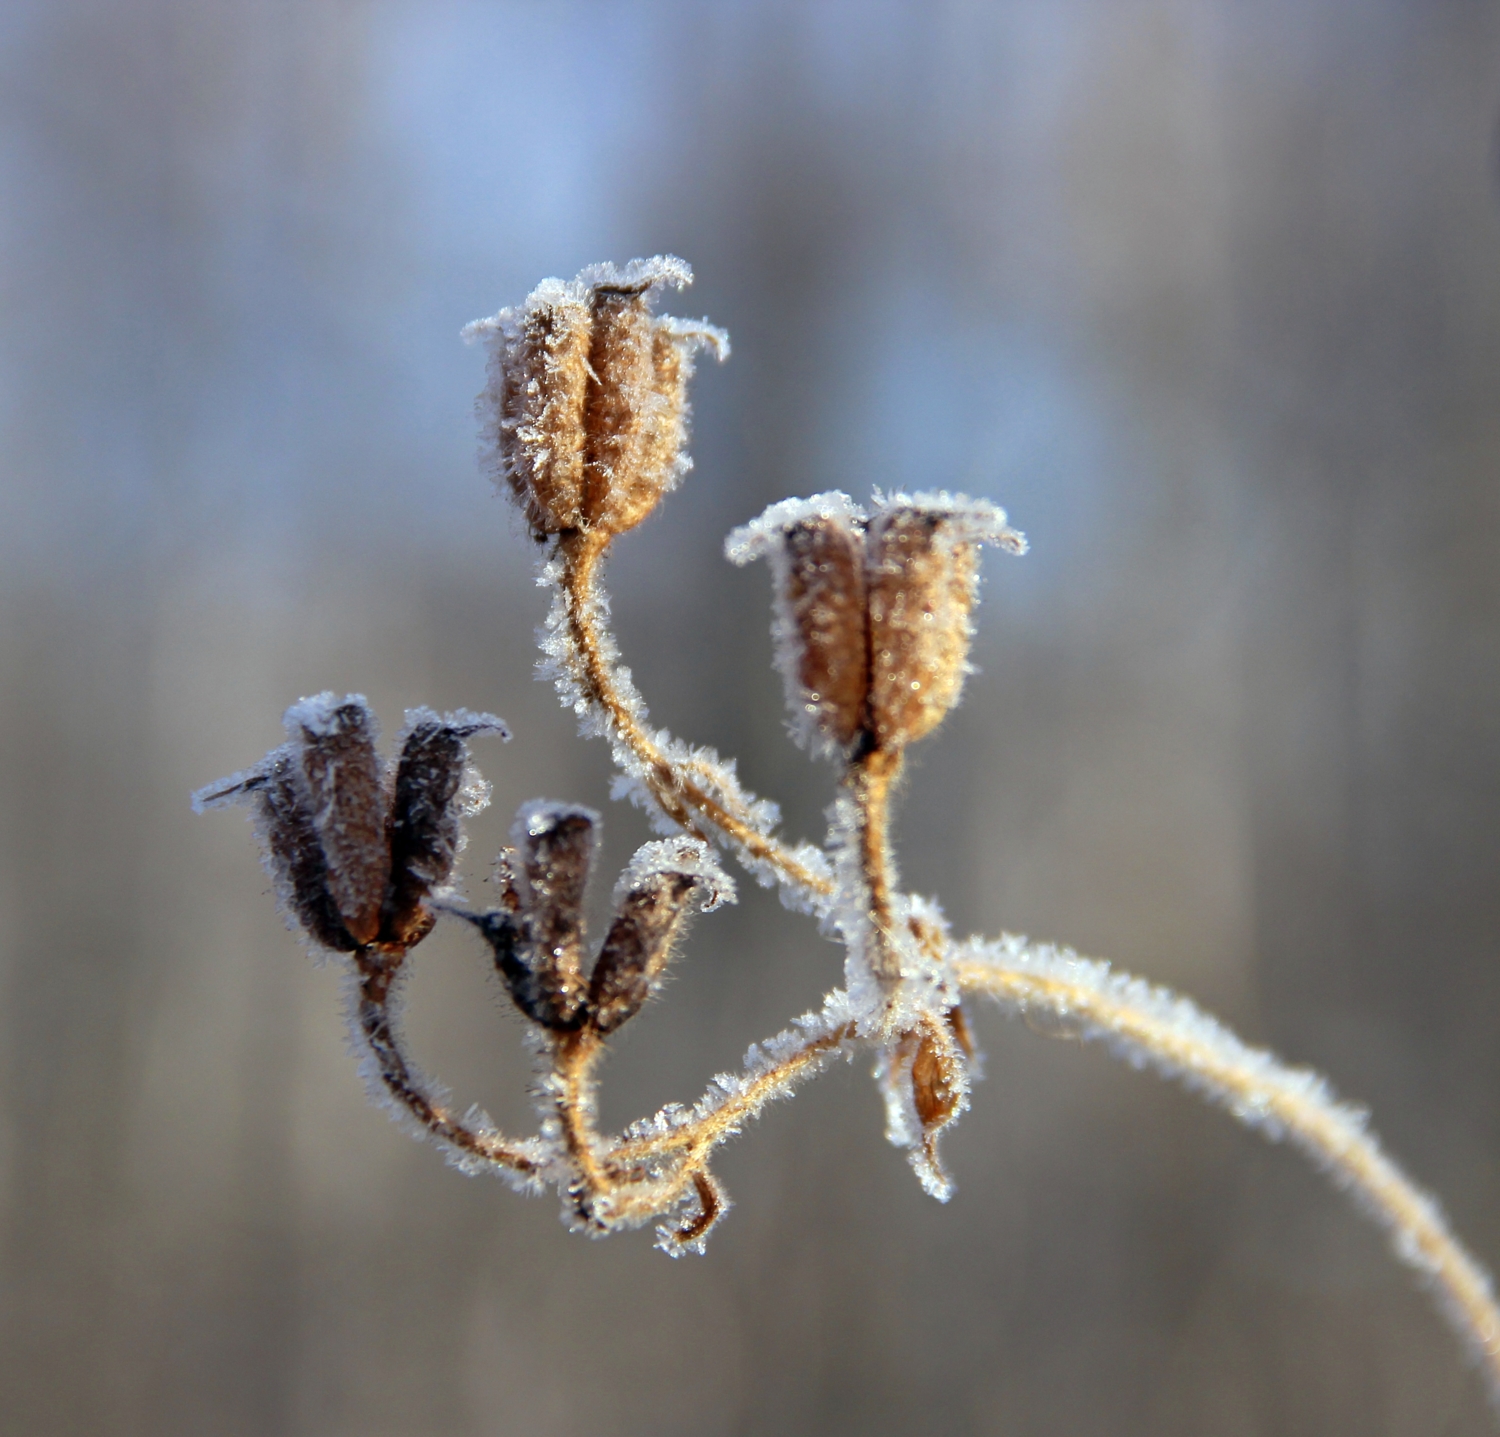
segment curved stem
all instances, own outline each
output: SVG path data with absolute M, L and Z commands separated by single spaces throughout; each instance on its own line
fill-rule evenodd
M 577 1032 L 557 1035 L 554 1061 L 558 1084 L 557 1109 L 567 1150 L 577 1168 L 587 1197 L 601 1192 L 606 1181 L 597 1153 L 597 1140 L 593 1128 L 594 1099 L 592 1069 L 600 1053 L 600 1038 L 588 1028 Z
M 1183 1081 L 1273 1139 L 1284 1138 L 1304 1151 L 1390 1235 L 1396 1256 L 1430 1283 L 1442 1312 L 1481 1365 L 1493 1398 L 1500 1403 L 1500 1314 L 1487 1273 L 1451 1232 L 1436 1201 L 1418 1188 L 1384 1152 L 1359 1111 L 1338 1102 L 1318 1074 L 1285 1065 L 1267 1051 L 1250 1047 L 1186 999 L 1067 952 L 1004 940 L 998 945 L 969 944 L 954 966 L 965 991 L 988 994 L 1020 1013 L 1044 1013 L 1067 1024 L 1072 1035 L 1102 1039 L 1125 1057 L 1148 1061 L 1164 1075 Z
M 604 626 L 596 589 L 598 568 L 611 536 L 575 530 L 559 540 L 569 637 L 579 660 L 577 676 L 585 699 L 605 715 L 611 731 L 641 762 L 648 787 L 667 815 L 696 837 L 706 837 L 694 815 L 699 815 L 754 859 L 774 867 L 789 883 L 822 897 L 832 895 L 832 882 L 800 861 L 780 841 L 760 832 L 689 778 L 684 767 L 705 768 L 702 763 L 675 766 L 620 692 L 605 651 Z M 705 773 L 711 781 L 719 776 Z
M 464 1124 L 428 1095 L 402 1050 L 391 1008 L 392 990 L 405 962 L 405 953 L 378 955 L 367 949 L 354 954 L 357 976 L 356 1022 L 373 1058 L 382 1084 L 393 1101 L 435 1139 L 472 1157 L 523 1174 L 536 1173 L 536 1162 L 497 1132 L 478 1132 Z

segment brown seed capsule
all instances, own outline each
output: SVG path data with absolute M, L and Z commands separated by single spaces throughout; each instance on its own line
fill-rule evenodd
M 503 724 L 491 715 L 457 714 L 443 719 L 427 710 L 408 715 L 409 730 L 397 766 L 388 829 L 392 873 L 382 909 L 381 941 L 408 948 L 428 932 L 434 920 L 423 904 L 429 893 L 449 881 L 460 843 L 460 792 L 467 758 L 466 740 L 480 733 L 507 734 Z
M 931 733 L 957 701 L 968 669 L 967 657 L 971 636 L 970 615 L 977 598 L 977 543 L 987 539 L 1017 553 L 1024 552 L 1024 539 L 1004 526 L 1004 514 L 992 506 L 939 495 L 910 498 L 899 496 L 880 507 L 869 521 L 867 567 L 870 650 L 870 727 L 877 748 L 900 748 Z
M 911 1074 L 914 1106 L 925 1135 L 931 1136 L 953 1119 L 961 1100 L 962 1088 L 961 1062 L 953 1044 L 944 1040 L 948 1035 L 940 1035 L 930 1026 L 922 1031 L 912 1063 Z
M 246 801 L 254 806 L 256 828 L 264 845 L 266 865 L 273 878 L 279 900 L 288 918 L 302 927 L 315 942 L 334 951 L 351 952 L 359 946 L 344 925 L 329 888 L 327 867 L 302 776 L 298 746 L 289 744 L 270 752 L 257 768 L 205 788 L 192 797 L 197 812 Z
M 820 735 L 843 747 L 853 742 L 864 721 L 868 668 L 865 616 L 864 538 L 856 529 L 831 519 L 805 519 L 787 530 L 784 601 L 800 642 L 796 675 L 802 698 Z
M 660 497 L 659 475 L 648 472 L 644 462 L 657 406 L 652 317 L 646 300 L 650 285 L 641 281 L 633 285 L 598 286 L 591 295 L 590 375 L 584 412 L 584 526 L 621 532 L 643 519 Z
M 705 344 L 726 355 L 728 339 L 714 327 L 652 316 L 650 306 L 661 287 L 690 283 L 691 271 L 681 260 L 662 256 L 622 266 L 595 265 L 568 283 L 548 279 L 521 306 L 470 326 L 464 333 L 492 341 L 490 381 L 485 400 L 493 414 L 493 442 L 500 472 L 522 506 L 535 537 L 580 530 L 619 534 L 642 521 L 689 466 L 682 449 L 686 431 L 686 386 L 696 351 Z
M 380 912 L 390 873 L 390 851 L 386 833 L 387 795 L 383 766 L 374 749 L 374 719 L 362 696 L 354 695 L 340 701 L 327 692 L 293 706 L 286 715 L 287 729 L 301 744 L 301 765 L 312 819 L 328 868 L 328 887 L 346 928 L 360 944 L 373 942 L 379 933 Z
M 701 881 L 695 874 L 657 873 L 626 894 L 605 940 L 591 979 L 588 998 L 589 1022 L 602 1035 L 615 1031 L 643 1007 L 671 955 L 672 945 L 688 910 L 690 897 Z
M 486 914 L 457 913 L 477 926 L 491 945 L 496 967 L 518 1008 L 536 1023 L 553 1031 L 573 1031 L 583 1024 L 586 983 L 581 973 L 584 938 L 583 901 L 594 853 L 598 815 L 589 809 L 537 800 L 521 807 L 513 831 L 515 846 L 502 853 L 499 868 L 505 907 Z
M 519 891 L 529 939 L 535 950 L 535 962 L 546 983 L 555 989 L 564 1008 L 576 1005 L 585 986 L 580 975 L 584 929 L 583 903 L 595 853 L 597 814 L 586 808 L 538 802 L 521 808 L 515 831 L 521 864 Z

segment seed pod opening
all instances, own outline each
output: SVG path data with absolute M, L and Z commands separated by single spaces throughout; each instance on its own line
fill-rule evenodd
M 327 691 L 290 707 L 284 721 L 295 743 L 300 741 L 300 760 L 311 816 L 327 865 L 329 890 L 346 929 L 361 944 L 373 942 L 379 934 L 381 907 L 390 873 L 390 852 L 386 831 L 388 799 L 384 767 L 374 748 L 376 722 L 362 695 L 351 695 L 339 701 Z
M 491 347 L 488 388 L 480 400 L 498 473 L 520 504 L 535 538 L 578 530 L 619 534 L 642 521 L 686 470 L 686 388 L 696 351 L 706 345 L 725 357 L 728 337 L 712 326 L 656 317 L 650 311 L 657 291 L 668 285 L 679 288 L 691 282 L 691 268 L 672 256 L 659 256 L 621 266 L 593 265 L 572 281 L 545 280 L 522 305 L 466 327 L 465 337 L 486 339 Z
M 898 748 L 930 734 L 957 701 L 968 669 L 967 658 L 972 633 L 970 615 L 977 599 L 977 544 L 990 541 L 1014 553 L 1025 552 L 1024 538 L 1006 526 L 1004 513 L 993 505 L 946 494 L 895 496 L 877 505 L 869 523 L 866 560 L 870 654 L 869 722 L 874 741 L 880 748 Z

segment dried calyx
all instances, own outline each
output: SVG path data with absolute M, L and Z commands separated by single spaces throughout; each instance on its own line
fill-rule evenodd
M 251 769 L 200 790 L 192 799 L 198 811 L 235 803 L 253 804 L 268 866 L 287 917 L 321 947 L 348 953 L 374 946 L 404 951 L 426 936 L 435 921 L 427 900 L 447 884 L 463 842 L 460 820 L 488 802 L 488 788 L 468 764 L 467 741 L 480 734 L 510 735 L 498 717 L 464 711 L 443 716 L 426 709 L 408 711 L 396 762 L 388 765 L 376 751 L 377 724 L 362 695 L 339 698 L 328 692 L 297 702 L 284 715 L 289 740 Z
M 513 845 L 501 854 L 498 869 L 503 895 L 501 907 L 482 914 L 449 909 L 477 926 L 492 949 L 496 968 L 521 1013 L 553 1034 L 586 1030 L 601 1036 L 614 1032 L 642 1008 L 657 986 L 690 914 L 734 901 L 735 889 L 702 842 L 684 838 L 644 844 L 622 875 L 615 891 L 615 914 L 590 973 L 585 975 L 584 895 L 593 862 L 598 815 L 587 808 L 538 800 L 521 807 L 512 833 Z
M 721 359 L 728 354 L 728 335 L 712 325 L 653 315 L 650 305 L 663 287 L 681 288 L 692 281 L 690 266 L 670 255 L 618 265 L 589 266 L 572 281 L 546 280 L 521 305 L 467 326 L 466 337 L 486 340 L 490 347 L 489 384 L 481 403 L 498 476 L 518 500 L 535 539 L 573 532 L 615 536 L 639 524 L 691 466 L 684 450 L 688 411 L 686 391 L 698 350 L 707 347 Z
M 971 612 L 977 600 L 977 545 L 990 542 L 1014 554 L 1025 553 L 1025 538 L 1006 525 L 1004 512 L 992 504 L 946 493 L 877 497 L 868 515 L 841 492 L 779 503 L 728 537 L 726 555 L 738 565 L 763 556 L 772 564 L 776 587 L 775 646 L 799 740 L 816 751 L 845 755 L 898 750 L 932 731 L 957 701 L 966 672 Z

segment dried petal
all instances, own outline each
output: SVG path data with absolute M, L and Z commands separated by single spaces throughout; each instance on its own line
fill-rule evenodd
M 328 887 L 347 931 L 361 944 L 373 942 L 379 934 L 381 908 L 392 863 L 386 832 L 387 797 L 383 767 L 374 748 L 375 720 L 362 695 L 351 695 L 340 701 L 327 692 L 293 705 L 284 718 L 290 735 L 301 743 L 301 764 L 311 816 L 328 867 Z
M 932 1135 L 951 1120 L 958 1108 L 962 1091 L 961 1073 L 952 1045 L 939 1042 L 933 1030 L 929 1028 L 923 1031 L 912 1064 L 911 1077 L 915 1109 L 925 1135 Z
M 886 1101 L 887 1139 L 908 1151 L 909 1160 L 926 1192 L 944 1202 L 950 1197 L 954 1188 L 940 1161 L 937 1142 L 941 1133 L 967 1107 L 969 1087 L 968 1065 L 959 1039 L 960 1030 L 947 1013 L 928 1013 L 881 1054 L 876 1069 Z

